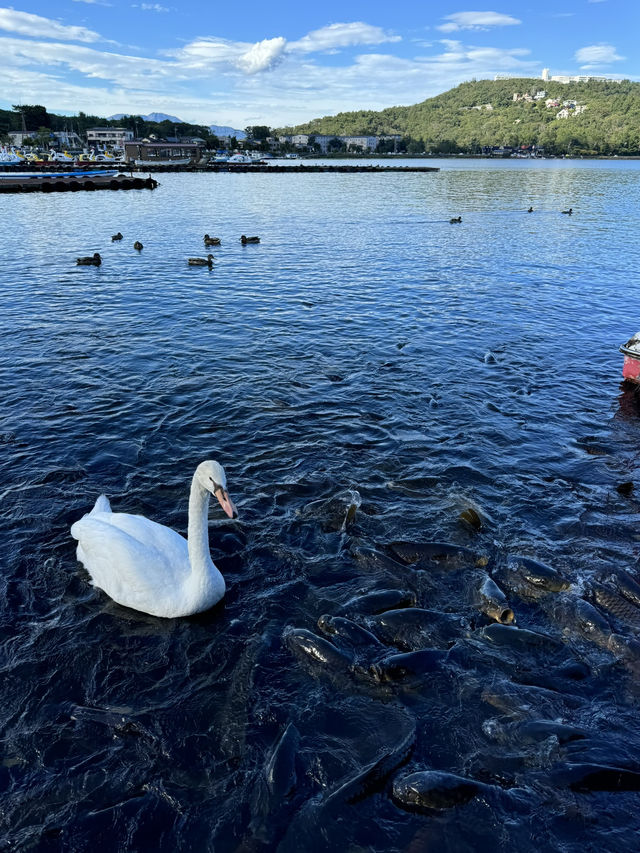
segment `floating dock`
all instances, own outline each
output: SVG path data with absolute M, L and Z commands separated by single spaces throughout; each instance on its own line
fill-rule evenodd
M 0 175 L 0 193 L 63 192 L 106 190 L 155 189 L 158 184 L 151 176 L 144 178 L 138 176 L 122 174 L 116 170 L 84 171 L 78 171 L 50 174 L 6 174 Z

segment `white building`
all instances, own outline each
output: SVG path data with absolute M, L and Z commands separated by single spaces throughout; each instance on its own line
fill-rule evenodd
M 551 81 L 565 84 L 587 82 L 622 82 L 624 78 L 613 78 L 604 76 L 582 75 L 559 75 L 549 76 L 549 69 L 545 68 L 542 72 L 542 79 L 545 81 Z
M 117 127 L 97 127 L 87 129 L 87 142 L 90 147 L 103 147 L 124 148 L 124 143 L 133 140 L 134 136 L 133 131 Z

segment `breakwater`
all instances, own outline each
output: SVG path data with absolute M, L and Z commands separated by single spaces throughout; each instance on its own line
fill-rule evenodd
M 146 178 L 109 171 L 110 172 L 72 172 L 64 174 L 19 174 L 0 177 L 0 193 L 61 192 L 67 192 L 104 190 L 155 189 L 157 182 L 150 176 Z

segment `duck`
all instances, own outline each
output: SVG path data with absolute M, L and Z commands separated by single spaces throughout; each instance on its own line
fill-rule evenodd
M 112 235 L 111 240 L 114 241 L 119 241 L 123 239 L 123 236 L 121 232 L 116 233 L 118 234 Z
M 449 220 L 450 224 L 462 223 L 462 217 L 460 216 L 452 218 Z
M 195 257 L 188 258 L 188 264 L 195 266 L 207 266 L 211 268 L 213 264 L 214 256 L 208 253 L 207 258 L 203 258 Z
M 569 209 L 561 211 L 563 214 L 572 215 L 572 208 L 569 208 Z
M 77 258 L 77 265 L 91 265 L 100 266 L 102 261 L 101 255 L 97 252 L 92 255 L 94 256 L 80 257 Z
M 216 246 L 221 244 L 221 239 L 216 237 L 210 237 L 207 233 L 204 236 L 204 242 L 206 246 Z
M 527 212 L 530 213 L 534 212 L 534 208 L 533 207 L 529 207 Z
M 242 235 L 240 239 L 240 240 L 243 245 L 251 243 L 260 243 L 260 237 L 256 236 L 248 237 L 244 235 Z
M 135 241 L 133 245 L 133 247 L 134 249 L 139 251 L 143 249 L 143 244 L 139 241 Z
M 227 491 L 227 482 L 223 466 L 215 460 L 205 460 L 198 465 L 192 478 L 189 501 L 188 534 L 186 539 L 171 528 L 153 521 L 141 515 L 113 512 L 108 497 L 100 494 L 91 510 L 71 526 L 71 535 L 77 542 L 76 555 L 91 577 L 91 582 L 119 604 L 153 616 L 168 618 L 183 617 L 209 609 L 223 598 L 226 590 L 224 578 L 211 559 L 208 535 L 208 511 L 211 494 L 216 497 L 222 509 L 229 518 L 237 518 L 237 510 Z

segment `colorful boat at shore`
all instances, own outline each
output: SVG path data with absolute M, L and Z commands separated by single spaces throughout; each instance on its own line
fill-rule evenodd
M 640 332 L 638 332 L 628 341 L 619 347 L 620 352 L 624 354 L 623 371 L 623 379 L 640 384 Z
M 4 145 L 0 150 L 0 165 L 17 165 L 25 162 L 24 156 L 18 153 L 14 148 L 8 149 Z

